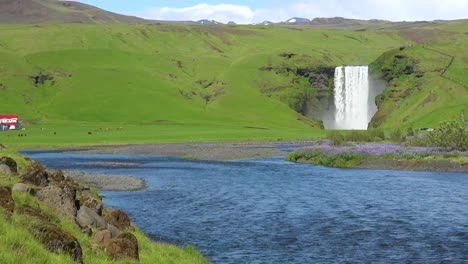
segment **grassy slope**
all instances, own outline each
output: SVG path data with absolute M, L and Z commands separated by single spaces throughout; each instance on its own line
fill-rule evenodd
M 440 121 L 456 120 L 461 122 L 461 112 L 468 108 L 468 79 L 467 75 L 468 63 L 468 23 L 457 22 L 436 28 L 427 28 L 422 32 L 408 36 L 420 44 L 401 51 L 392 51 L 382 56 L 379 60 L 390 65 L 395 55 L 402 55 L 415 62 L 415 73 L 401 76 L 399 79 L 393 80 L 384 92 L 384 101 L 374 119 L 379 121 L 384 128 L 393 128 L 401 126 L 408 127 L 437 127 Z M 423 77 L 417 78 L 417 73 L 423 73 Z
M 328 30 L 299 30 L 270 27 L 229 26 L 137 25 L 53 25 L 39 26 L 17 25 L 2 25 L 0 29 L 0 80 L 3 99 L 0 111 L 18 113 L 30 124 L 41 124 L 34 126 L 28 126 L 27 137 L 18 138 L 15 133 L 0 133 L 0 142 L 18 146 L 37 146 L 104 143 L 120 143 L 158 141 L 276 139 L 294 139 L 320 136 L 322 132 L 298 120 L 298 115 L 285 104 L 275 99 L 262 96 L 257 86 L 258 82 L 273 77 L 257 69 L 270 63 L 280 63 L 283 58 L 278 55 L 283 52 L 293 52 L 307 57 L 309 62 L 320 65 L 363 64 L 371 63 L 383 52 L 407 42 L 397 32 L 389 31 L 352 32 Z M 54 80 L 35 87 L 28 76 L 37 75 L 41 68 L 44 73 L 54 76 Z M 205 88 L 196 82 L 204 80 L 217 83 L 212 87 Z M 278 81 L 288 83 L 289 77 L 273 76 Z M 201 97 L 212 94 L 212 99 L 207 102 Z
M 22 205 L 28 205 L 39 209 L 46 212 L 55 224 L 78 239 L 83 250 L 84 263 L 94 263 L 98 264 L 113 263 L 191 263 L 198 263 L 200 264 L 208 262 L 196 250 L 191 247 L 180 249 L 174 246 L 161 244 L 155 244 L 148 239 L 141 231 L 137 230 L 133 232 L 139 241 L 140 255 L 140 262 L 130 261 L 121 261 L 117 262 L 110 260 L 102 250 L 98 249 L 99 245 L 92 239 L 83 234 L 77 225 L 68 219 L 55 213 L 40 202 L 34 197 L 28 194 L 13 193 L 16 208 Z M 31 223 L 25 216 L 17 213 L 14 214 L 11 221 L 7 221 L 0 209 L 0 263 L 71 263 L 75 263 L 66 255 L 51 254 L 37 241 L 33 237 L 29 232 L 27 227 Z M 0 156 L 8 156 L 13 158 L 18 162 L 19 170 L 24 169 L 28 162 L 21 156 L 10 150 L 0 150 Z M 6 177 L 0 174 L 0 185 L 11 187 L 20 177 Z

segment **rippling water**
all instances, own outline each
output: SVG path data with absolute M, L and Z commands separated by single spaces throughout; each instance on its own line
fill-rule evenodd
M 50 152 L 28 152 L 27 155 L 53 168 L 77 169 L 93 172 L 138 176 L 146 180 L 148 187 L 144 191 L 130 192 L 104 192 L 106 206 L 124 209 L 142 230 L 155 240 L 169 240 L 181 245 L 192 244 L 214 263 L 426 263 L 468 263 L 468 174 L 366 170 L 354 170 L 334 169 L 286 162 L 281 158 L 275 158 L 222 162 L 196 161 L 174 158 L 119 155 L 80 155 Z M 125 166 L 118 166 L 118 162 L 126 162 Z M 127 162 L 134 162 L 133 167 Z

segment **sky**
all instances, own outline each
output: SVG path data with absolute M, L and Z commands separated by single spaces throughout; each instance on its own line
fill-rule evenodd
M 468 0 L 291 0 L 287 1 L 271 0 L 239 0 L 235 1 L 229 0 L 218 1 L 214 0 L 110 0 L 77 0 L 110 11 L 128 15 L 133 15 L 149 19 L 164 20 L 194 20 L 209 19 L 225 23 L 232 21 L 241 24 L 259 23 L 266 20 L 274 22 L 285 21 L 293 17 L 302 17 L 311 19 L 317 17 L 342 17 L 360 19 L 382 19 L 394 21 L 414 21 L 443 19 L 447 20 L 468 18 Z

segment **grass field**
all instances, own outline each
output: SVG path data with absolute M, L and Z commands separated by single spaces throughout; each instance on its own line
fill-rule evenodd
M 0 25 L 0 89 L 3 99 L 0 105 L 0 113 L 19 113 L 27 131 L 0 134 L 0 142 L 17 147 L 40 147 L 68 145 L 160 142 L 293 139 L 319 137 L 325 135 L 315 121 L 305 118 L 291 108 L 289 102 L 291 96 L 298 96 L 308 83 L 293 73 L 278 74 L 259 70 L 268 65 L 282 65 L 286 67 L 333 67 L 341 65 L 370 64 L 386 52 L 404 45 L 418 45 L 404 51 L 419 61 L 418 68 L 428 72 L 419 82 L 421 89 L 407 97 L 404 91 L 415 86 L 414 76 L 406 76 L 391 85 L 403 91 L 396 111 L 388 111 L 396 101 L 390 100 L 383 104 L 379 115 L 386 116 L 381 126 L 387 128 L 398 126 L 436 126 L 441 119 L 459 117 L 461 110 L 467 106 L 466 71 L 467 22 L 444 25 L 427 29 L 427 36 L 393 30 L 354 31 L 247 26 L 133 25 Z M 456 56 L 442 77 L 438 72 L 449 64 L 452 57 L 432 51 L 429 47 Z M 259 87 L 282 90 L 279 96 L 265 95 Z M 431 93 L 436 94 L 437 99 L 419 107 Z M 296 57 L 292 61 L 279 55 L 292 52 Z M 17 134 L 28 134 L 24 138 Z

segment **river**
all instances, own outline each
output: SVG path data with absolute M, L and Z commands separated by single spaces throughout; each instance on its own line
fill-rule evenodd
M 168 157 L 125 155 L 94 155 L 74 154 L 50 151 L 34 151 L 23 153 L 51 168 L 57 168 L 118 175 L 131 175 L 144 178 L 148 187 L 142 191 L 128 192 L 102 192 L 107 206 L 125 210 L 136 224 L 154 240 L 170 241 L 179 245 L 193 245 L 214 263 L 375 263 L 466 263 L 468 254 L 468 174 L 453 173 L 396 171 L 349 169 L 337 169 L 285 162 L 282 157 L 232 161 L 199 161 Z

